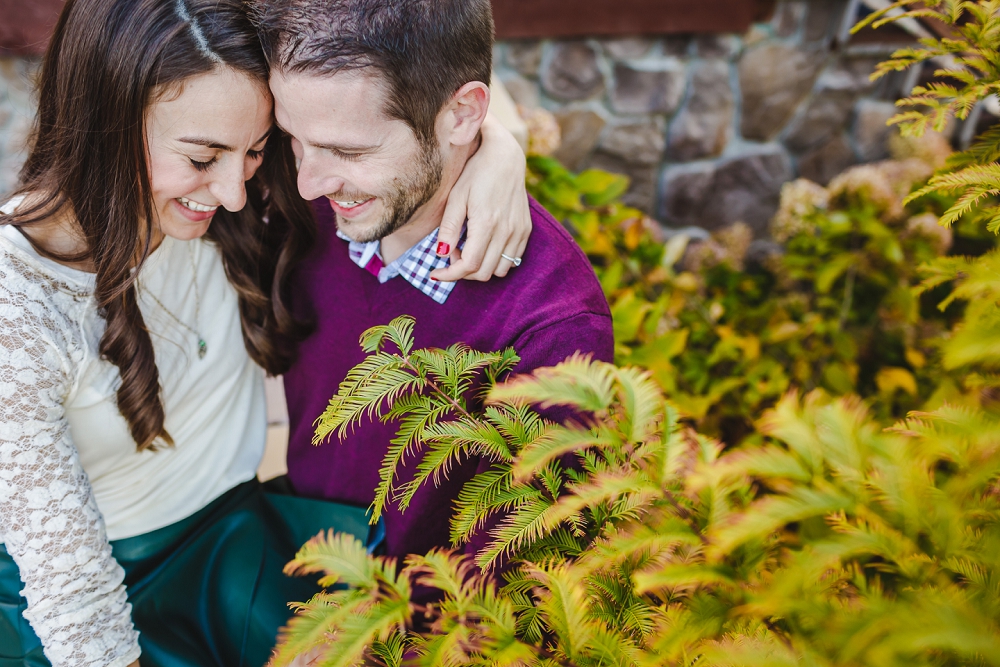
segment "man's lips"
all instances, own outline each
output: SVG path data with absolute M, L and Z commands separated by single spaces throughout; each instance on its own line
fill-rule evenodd
M 365 212 L 375 203 L 376 199 L 373 197 L 351 206 L 346 206 L 339 202 L 339 200 L 329 199 L 331 207 L 339 217 L 348 219 L 362 215 Z

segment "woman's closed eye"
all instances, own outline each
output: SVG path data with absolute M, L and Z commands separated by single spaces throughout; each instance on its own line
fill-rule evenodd
M 189 158 L 190 162 L 197 170 L 202 171 L 206 171 L 213 165 L 217 162 L 219 156 L 216 156 L 206 161 L 199 161 L 193 158 Z
M 206 171 L 212 167 L 218 160 L 218 156 L 215 156 L 210 159 L 205 161 L 196 160 L 195 158 L 189 158 L 192 165 L 199 171 Z M 251 150 L 253 149 L 247 151 L 247 156 L 251 161 L 256 161 L 262 158 L 264 154 L 264 149 L 258 150 Z

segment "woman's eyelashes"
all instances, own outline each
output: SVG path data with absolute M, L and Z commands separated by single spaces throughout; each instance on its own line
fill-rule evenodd
M 199 171 L 206 171 L 214 165 L 218 160 L 218 155 L 206 161 L 200 161 L 193 158 L 189 158 L 192 165 Z M 247 157 L 254 161 L 256 161 L 262 158 L 264 154 L 264 149 L 259 150 L 251 150 L 247 151 Z
M 206 171 L 213 165 L 217 162 L 218 158 L 217 156 L 207 161 L 198 161 L 193 158 L 189 158 L 192 165 L 199 171 Z

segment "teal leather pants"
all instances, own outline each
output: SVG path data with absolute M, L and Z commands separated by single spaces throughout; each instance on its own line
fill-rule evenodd
M 307 600 L 319 590 L 315 577 L 290 578 L 281 570 L 307 540 L 326 528 L 351 533 L 375 549 L 384 536 L 379 525 L 371 529 L 363 509 L 323 501 L 266 493 L 256 480 L 234 488 L 191 517 L 152 533 L 111 542 L 113 554 L 125 571 L 127 592 L 140 638 L 142 667 L 263 667 L 269 658 L 279 630 L 291 616 L 287 602 Z M 41 643 L 21 613 L 26 609 L 18 568 L 0 544 L 0 667 L 51 667 L 42 652 Z

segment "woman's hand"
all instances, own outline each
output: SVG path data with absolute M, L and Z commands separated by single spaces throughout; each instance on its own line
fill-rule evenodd
M 448 244 L 452 266 L 431 273 L 433 279 L 444 281 L 464 279 L 487 281 L 494 276 L 504 277 L 513 265 L 510 260 L 502 258 L 501 253 L 513 258 L 520 258 L 527 244 L 532 226 L 525 184 L 525 157 L 516 140 L 491 114 L 482 125 L 482 144 L 466 165 L 462 174 L 450 194 L 438 236 L 439 243 Z M 468 223 L 465 245 L 461 251 L 457 247 L 466 218 Z

